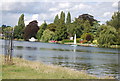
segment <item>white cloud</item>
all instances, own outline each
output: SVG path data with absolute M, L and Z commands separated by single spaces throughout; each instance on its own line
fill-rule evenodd
M 91 6 L 81 3 L 77 5 L 73 5 L 75 6 L 70 9 L 70 10 L 74 10 L 85 9 L 90 9 L 91 7 Z
M 49 11 L 57 11 L 59 9 L 55 8 L 50 8 Z
M 58 8 L 69 8 L 70 7 L 70 3 L 59 3 L 58 6 Z
M 112 5 L 112 7 L 113 7 L 117 8 L 118 6 L 118 2 L 114 2 Z
M 2 17 L 3 19 L 1 24 L 0 22 L 0 26 L 2 24 L 10 25 L 13 26 L 17 24 L 15 23 L 19 21 L 18 20 L 19 17 L 22 13 L 25 14 L 25 22 L 27 25 L 30 21 L 35 20 L 37 20 L 41 25 L 46 19 L 46 22 L 51 23 L 49 22 L 53 22 L 54 18 L 57 14 L 60 15 L 61 11 L 64 11 L 67 16 L 67 12 L 70 11 L 72 18 L 73 21 L 75 17 L 77 17 L 82 14 L 88 13 L 92 14 L 96 19 L 97 16 L 97 20 L 99 20 L 103 22 L 110 19 L 111 18 L 111 14 L 117 10 L 117 8 L 113 8 L 116 6 L 116 3 L 102 3 L 102 2 L 100 3 L 82 2 L 83 3 L 79 2 L 59 2 L 61 1 L 56 2 L 52 1 L 54 2 L 46 2 L 42 1 L 44 2 L 36 2 L 38 3 L 33 2 L 27 3 L 29 2 L 3 2 L 2 7 L 3 7 L 2 10 L 4 15 Z M 13 16 L 16 14 L 20 14 L 15 17 Z M 6 14 L 7 14 L 9 13 L 11 14 L 6 16 Z M 102 20 L 100 19 L 104 19 L 104 21 Z
M 38 16 L 40 16 L 38 14 L 34 14 L 32 17 L 32 20 L 38 20 Z
M 109 12 L 105 12 L 103 15 L 103 17 L 109 16 L 113 13 Z
M 11 5 L 12 7 L 12 3 L 13 4 L 15 3 L 7 2 L 3 2 L 2 5 L 2 10 L 8 11 L 12 9 Z M 5 5 L 5 6 L 4 7 L 4 5 Z

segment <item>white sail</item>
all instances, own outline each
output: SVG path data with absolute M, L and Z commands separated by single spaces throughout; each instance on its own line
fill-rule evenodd
M 76 45 L 76 35 L 75 33 L 74 40 L 74 45 Z
M 76 47 L 77 46 L 76 41 L 76 35 L 75 33 L 74 40 L 74 44 L 70 46 Z M 74 52 L 75 52 L 75 51 L 74 50 Z

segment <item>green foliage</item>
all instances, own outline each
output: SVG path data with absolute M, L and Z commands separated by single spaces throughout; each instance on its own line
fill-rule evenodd
M 68 42 L 72 42 L 73 44 L 74 40 L 64 39 L 62 41 L 63 44 Z
M 58 13 L 55 17 L 54 22 L 56 24 L 60 23 L 59 22 L 59 18 Z
M 77 38 L 76 41 L 78 43 L 80 43 L 81 38 Z
M 44 22 L 40 27 L 40 28 L 37 33 L 36 36 L 38 40 L 40 40 L 43 34 L 43 33 L 45 30 L 47 26 L 46 22 Z
M 116 40 L 117 38 L 117 44 L 120 45 L 120 11 L 116 12 L 113 14 L 113 15 L 111 20 L 106 22 L 107 24 L 108 25 L 109 25 L 115 28 L 117 33 Z
M 54 38 L 55 33 L 51 31 L 48 29 L 46 29 L 43 33 L 42 38 L 41 36 L 41 41 L 46 42 L 50 41 L 48 40 L 53 40 Z
M 60 15 L 59 23 L 57 24 L 56 25 L 55 32 L 55 36 L 54 40 L 56 40 L 60 41 L 67 38 L 67 29 L 65 23 L 65 13 L 62 11 Z M 54 24 L 55 24 L 55 23 L 54 22 Z
M 112 45 L 116 44 L 117 38 L 116 37 L 117 33 L 115 28 L 110 26 L 103 25 L 98 29 L 101 30 L 99 34 L 98 41 L 99 46 L 108 47 L 111 45 Z
M 72 23 L 67 25 L 67 31 L 70 37 L 72 36 L 73 37 L 76 33 L 77 38 L 79 38 L 82 33 L 83 27 L 82 29 L 83 25 L 82 27 L 82 21 L 77 19 Z
M 113 15 L 111 20 L 106 22 L 108 26 L 109 25 L 115 27 L 117 29 L 119 29 L 120 27 L 120 11 L 116 12 L 113 14 Z
M 92 41 L 94 38 L 93 34 L 89 33 L 84 33 L 80 36 L 82 37 L 80 38 L 88 41 Z
M 70 12 L 68 12 L 66 20 L 66 24 L 70 24 L 71 22 L 71 16 Z
M 91 28 L 91 32 L 94 36 L 95 38 L 97 35 L 97 30 L 100 26 L 100 24 L 98 22 L 94 22 L 93 26 Z
M 48 27 L 45 29 L 49 29 L 51 31 L 55 32 L 57 27 L 57 25 L 53 23 L 50 24 L 46 26 Z
M 88 20 L 86 21 L 85 21 L 83 25 L 84 29 L 84 31 L 82 32 L 87 33 L 91 32 L 91 26 Z
M 7 27 L 2 30 L 5 32 L 2 32 L 6 35 L 12 36 L 11 35 L 11 33 L 5 33 L 8 32 L 12 32 L 13 31 L 13 27 Z
M 15 26 L 14 33 L 14 38 L 21 39 L 23 38 L 23 32 L 25 27 L 24 20 L 24 14 L 22 14 L 19 18 L 18 22 L 18 26 Z
M 67 29 L 67 32 L 70 37 L 74 36 L 75 32 L 76 34 L 75 30 L 75 26 L 72 22 L 71 24 L 66 25 Z
M 60 15 L 60 22 L 58 23 L 62 24 L 65 24 L 65 13 L 62 11 Z
M 3 31 L 7 32 L 8 31 L 9 32 L 13 31 L 13 27 L 8 27 L 3 29 L 5 30 Z
M 56 29 L 55 34 L 55 38 L 53 39 L 60 41 L 67 38 L 67 29 L 65 25 L 66 24 L 59 24 Z

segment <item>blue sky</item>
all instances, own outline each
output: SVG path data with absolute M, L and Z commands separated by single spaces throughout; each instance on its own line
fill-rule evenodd
M 70 11 L 72 18 L 73 21 L 75 17 L 76 19 L 79 15 L 88 13 L 89 14 L 93 15 L 95 19 L 96 19 L 102 22 L 99 23 L 105 23 L 106 21 L 111 19 L 112 14 L 118 10 L 118 5 L 117 1 L 113 2 L 114 1 L 106 2 L 97 2 L 90 1 L 92 2 L 85 1 L 87 2 L 79 1 L 74 1 L 74 2 L 70 0 L 68 1 L 64 1 L 60 0 L 54 1 L 46 0 L 39 2 L 41 1 L 33 1 L 33 0 L 28 2 L 20 1 L 3 1 L 1 5 L 0 3 L 1 8 L 0 9 L 0 21 L 3 21 L 1 22 L 0 23 L 1 26 L 3 24 L 13 26 L 17 25 L 18 19 L 21 14 L 24 14 L 25 16 L 25 24 L 27 25 L 30 21 L 34 20 L 38 20 L 39 23 L 37 24 L 41 25 L 45 19 L 47 23 L 52 23 L 56 14 L 59 14 L 60 16 L 60 12 L 63 11 L 66 13 L 66 17 L 67 16 L 67 12 Z

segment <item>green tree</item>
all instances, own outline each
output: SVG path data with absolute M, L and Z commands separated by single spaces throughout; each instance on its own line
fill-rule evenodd
M 65 23 L 65 13 L 62 11 L 60 15 L 60 23 L 63 24 Z
M 71 16 L 70 12 L 68 12 L 66 20 L 66 24 L 70 24 L 71 22 Z
M 86 20 L 83 25 L 84 27 L 84 33 L 90 33 L 91 31 L 91 26 L 88 20 Z
M 18 24 L 19 25 L 15 26 L 14 33 L 14 38 L 23 39 L 23 32 L 25 27 L 24 18 L 24 14 L 23 14 L 19 17 Z
M 76 18 L 74 22 L 73 23 L 73 27 L 72 25 L 69 29 L 72 31 L 73 31 L 73 37 L 75 33 L 78 39 L 83 33 L 84 27 L 84 25 L 83 20 L 80 20 Z M 73 30 L 71 30 L 72 28 Z
M 111 45 L 117 44 L 116 43 L 117 39 L 116 38 L 117 33 L 115 28 L 111 26 L 102 25 L 99 29 L 100 30 L 101 30 L 99 34 L 98 40 L 99 46 L 108 47 Z
M 47 26 L 47 23 L 45 21 L 40 27 L 40 29 L 38 31 L 36 36 L 38 40 L 40 40 L 43 34 L 43 33 L 45 30 Z
M 120 11 L 116 12 L 113 14 L 113 15 L 111 20 L 106 22 L 107 24 L 108 25 L 109 25 L 115 28 L 117 33 L 118 33 L 116 38 L 117 40 L 117 44 L 120 45 Z
M 97 21 L 96 20 L 91 28 L 91 33 L 95 36 L 93 37 L 97 37 L 97 30 L 100 26 L 99 22 Z
M 120 11 L 116 12 L 113 14 L 113 15 L 111 20 L 106 22 L 108 26 L 109 25 L 112 26 L 116 28 L 116 30 L 120 29 Z
M 91 33 L 84 33 L 81 35 L 81 39 L 88 40 L 86 41 L 91 41 L 92 42 L 94 38 L 93 34 Z
M 59 24 L 56 29 L 55 34 L 55 38 L 53 39 L 60 41 L 67 38 L 67 29 L 65 25 L 66 24 Z
M 55 17 L 54 22 L 56 24 L 60 23 L 59 22 L 59 18 L 58 13 Z
M 53 23 L 50 24 L 46 26 L 48 27 L 45 29 L 49 29 L 51 31 L 55 32 L 57 27 L 57 25 Z
M 50 41 L 48 40 L 53 40 L 54 38 L 55 33 L 51 31 L 48 29 L 46 29 L 43 33 L 42 38 L 41 36 L 41 41 L 46 42 Z

